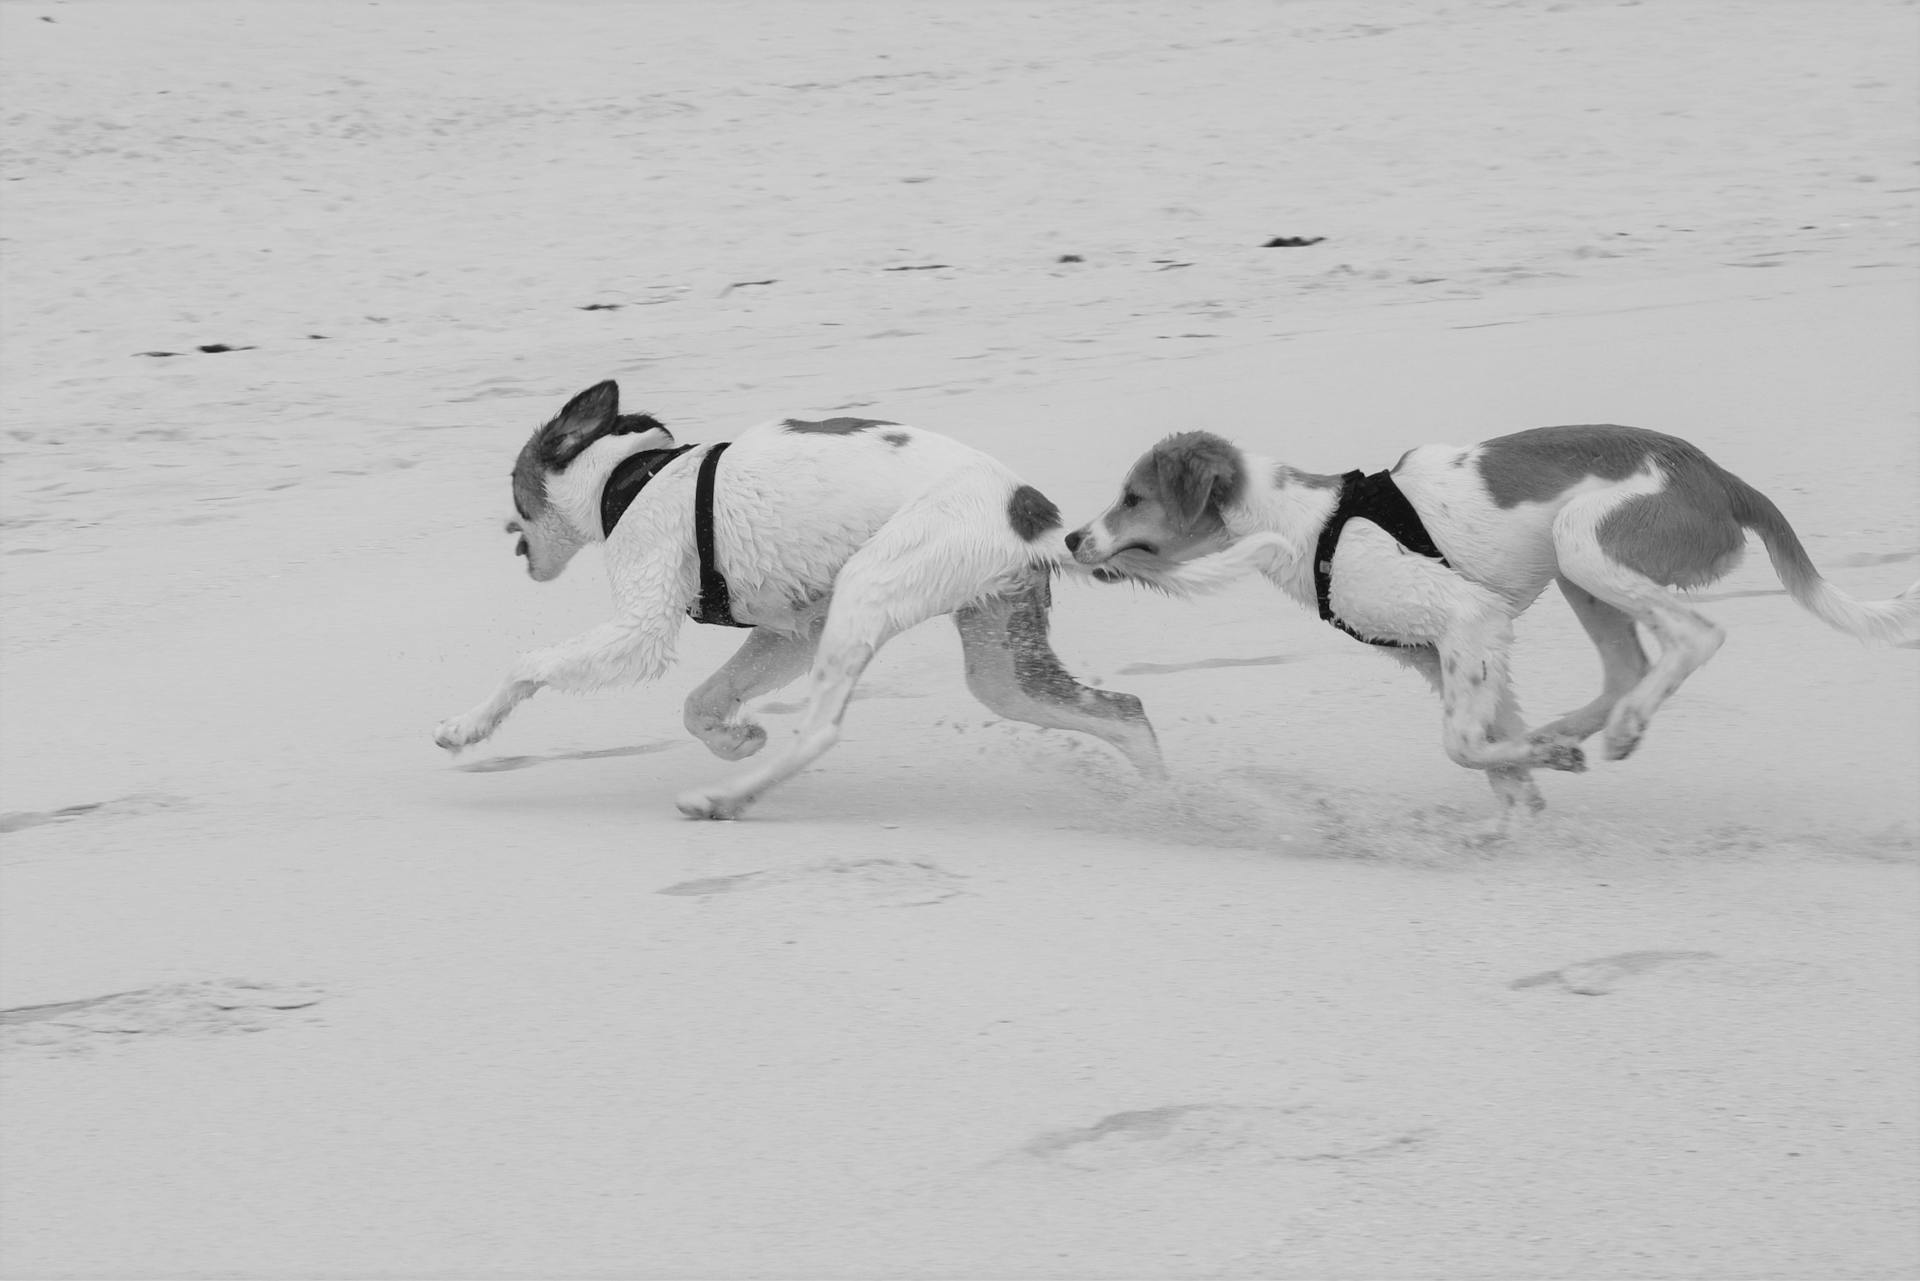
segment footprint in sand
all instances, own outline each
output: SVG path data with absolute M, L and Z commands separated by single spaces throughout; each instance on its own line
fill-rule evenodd
M 1569 992 L 1584 995 L 1604 995 L 1613 992 L 1622 981 L 1662 966 L 1714 960 L 1718 954 L 1704 951 L 1654 951 L 1629 952 L 1577 963 L 1568 966 L 1515 980 L 1508 985 L 1515 990 L 1541 986 L 1557 985 Z
M 96 817 L 129 817 L 152 813 L 184 804 L 183 798 L 161 795 L 138 794 L 108 801 L 79 804 L 46 811 L 17 811 L 0 813 L 0 833 L 7 833 L 42 825 Z
M 1087 1171 L 1129 1171 L 1168 1166 L 1244 1167 L 1286 1162 L 1370 1160 L 1409 1150 L 1423 1141 L 1426 1133 L 1339 1108 L 1310 1104 L 1280 1107 L 1193 1104 L 1114 1113 L 1089 1126 L 1043 1134 L 1021 1148 L 1021 1155 L 1047 1164 Z
M 1790 960 L 1770 959 L 1734 962 L 1707 951 L 1664 951 L 1655 950 L 1623 953 L 1578 963 L 1511 981 L 1509 988 L 1557 987 L 1569 993 L 1592 996 L 1612 994 L 1622 984 L 1657 971 L 1663 981 L 1695 985 L 1742 988 L 1798 986 L 1830 980 L 1832 976 L 1818 965 Z
M 327 994 L 311 985 L 271 984 L 242 980 L 220 980 L 143 989 L 72 1001 L 0 1010 L 0 1052 L 82 1053 L 102 1046 L 126 1044 L 142 1038 L 165 1035 L 195 1038 L 266 1030 L 321 1002 Z
M 931 904 L 964 893 L 959 877 L 927 862 L 884 859 L 862 859 L 829 862 L 788 869 L 774 869 L 680 882 L 657 891 L 663 895 L 706 898 L 725 897 L 730 904 L 766 910 L 843 910 L 911 907 Z
M 456 770 L 467 772 L 495 772 L 522 769 L 557 760 L 584 760 L 649 754 L 680 745 L 677 741 L 663 740 L 655 743 L 612 748 L 557 752 L 542 754 L 493 757 L 455 766 Z

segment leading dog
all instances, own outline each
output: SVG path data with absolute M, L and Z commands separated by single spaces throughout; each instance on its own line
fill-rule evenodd
M 676 447 L 670 431 L 648 415 L 622 415 L 617 384 L 608 380 L 578 395 L 528 439 L 512 472 L 516 518 L 506 525 L 535 582 L 555 579 L 581 547 L 602 540 L 618 616 L 571 641 L 520 656 L 493 697 L 437 727 L 435 742 L 453 753 L 488 738 L 515 706 L 543 687 L 586 691 L 658 677 L 670 663 L 676 632 L 692 607 L 710 608 L 713 575 L 723 579 L 721 620 L 753 628 L 738 652 L 685 700 L 685 725 L 720 758 L 738 761 L 766 746 L 766 730 L 739 714 L 743 703 L 811 671 L 809 697 L 797 738 L 761 765 L 676 801 L 691 818 L 730 819 L 831 748 L 861 672 L 890 637 L 928 618 L 951 613 L 961 636 L 967 684 L 979 701 L 1006 718 L 1089 733 L 1113 745 L 1147 776 L 1164 776 L 1155 736 L 1137 697 L 1082 686 L 1062 666 L 1047 641 L 1050 574 L 1072 562 L 1055 505 L 996 460 L 947 437 L 890 422 L 848 417 L 773 422 L 751 429 L 727 446 Z M 702 463 L 709 470 L 710 503 L 700 503 Z M 702 555 L 700 521 L 711 547 Z
M 1623 759 L 1638 746 L 1655 712 L 1723 644 L 1723 630 L 1668 589 L 1701 587 L 1726 575 L 1741 559 L 1747 530 L 1757 532 L 1790 596 L 1829 625 L 1859 638 L 1909 644 L 1920 637 L 1920 583 L 1892 600 L 1859 603 L 1824 581 L 1775 503 L 1682 439 L 1642 429 L 1604 425 L 1538 428 L 1463 447 L 1436 443 L 1412 449 L 1387 474 L 1330 476 L 1300 471 L 1201 431 L 1167 436 L 1133 465 L 1115 505 L 1065 539 L 1077 560 L 1107 579 L 1128 578 L 1179 594 L 1203 590 L 1253 569 L 1358 639 L 1373 643 L 1425 674 L 1443 698 L 1445 751 L 1459 765 L 1485 771 L 1507 815 L 1543 806 L 1530 769 L 1584 770 L 1581 742 L 1602 731 L 1605 757 Z M 1531 731 L 1524 730 L 1507 672 L 1513 622 L 1552 583 L 1556 583 L 1602 656 L 1604 688 L 1591 703 Z M 1658 657 L 1650 661 L 1635 630 L 1639 623 L 1658 641 Z

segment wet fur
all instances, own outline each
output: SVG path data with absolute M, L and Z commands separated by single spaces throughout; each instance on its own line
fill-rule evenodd
M 728 580 L 734 617 L 753 627 L 737 654 L 686 699 L 684 722 L 718 757 L 741 760 L 766 746 L 766 731 L 741 715 L 742 704 L 810 673 L 809 701 L 796 740 L 731 779 L 677 799 L 689 817 L 731 818 L 831 748 L 860 675 L 877 650 L 898 632 L 939 614 L 953 614 L 961 636 L 969 688 L 991 709 L 1008 718 L 1090 733 L 1112 744 L 1150 777 L 1163 772 L 1153 731 L 1134 696 L 1084 687 L 1067 673 L 1047 643 L 1050 574 L 1064 568 L 1079 572 L 1065 549 L 1057 508 L 994 459 L 940 435 L 877 420 L 834 418 L 818 422 L 788 418 L 751 429 L 734 440 L 719 465 L 714 507 L 718 567 Z M 705 450 L 696 448 L 664 465 L 603 540 L 617 610 L 614 620 L 560 645 L 522 655 L 491 699 L 437 727 L 436 742 L 453 753 L 489 737 L 516 705 L 544 686 L 581 692 L 658 677 L 672 661 L 674 640 L 699 587 L 693 513 L 696 475 Z M 580 394 L 529 439 L 512 471 L 515 518 L 507 527 L 536 582 L 557 577 L 581 546 L 602 540 L 599 497 L 613 468 L 638 451 L 673 448 L 671 432 L 649 416 L 619 414 L 617 386 L 608 381 Z
M 1857 602 L 1822 580 L 1790 525 L 1771 501 L 1682 439 L 1630 427 L 1602 425 L 1534 429 L 1470 446 L 1427 445 L 1403 455 L 1392 474 L 1450 565 L 1409 552 L 1371 521 L 1352 519 L 1341 532 L 1330 570 L 1334 614 L 1363 635 L 1411 647 L 1381 651 L 1423 672 L 1443 698 L 1445 751 L 1462 766 L 1483 770 L 1508 809 L 1542 806 L 1530 769 L 1583 770 L 1583 740 L 1602 732 L 1606 757 L 1622 759 L 1636 748 L 1657 708 L 1721 646 L 1723 630 L 1668 589 L 1701 587 L 1738 565 L 1748 530 L 1758 534 L 1790 595 L 1822 620 L 1855 637 L 1910 644 L 1920 639 L 1920 583 L 1891 601 Z M 1128 579 L 1179 595 L 1204 591 L 1249 572 L 1261 572 L 1309 609 L 1317 609 L 1312 562 L 1315 544 L 1336 503 L 1341 478 L 1295 470 L 1206 433 L 1185 433 L 1163 439 L 1129 470 L 1119 502 L 1066 538 L 1077 559 L 1103 577 Z M 1557 584 L 1602 656 L 1603 690 L 1589 705 L 1526 731 L 1507 674 L 1513 622 L 1551 582 Z M 1644 627 L 1658 641 L 1658 657 L 1648 657 L 1636 627 Z

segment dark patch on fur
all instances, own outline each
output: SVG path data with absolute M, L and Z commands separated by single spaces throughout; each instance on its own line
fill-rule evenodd
M 883 434 L 882 440 L 896 448 L 903 448 L 910 443 L 911 437 L 904 432 L 889 432 Z
M 1684 440 L 1639 428 L 1602 424 L 1536 428 L 1482 442 L 1477 451 L 1477 467 L 1491 497 L 1503 510 L 1527 502 L 1546 502 L 1587 477 L 1620 481 L 1644 469 L 1650 458 L 1671 473 L 1693 463 L 1714 466 L 1699 449 Z
M 641 433 L 651 430 L 667 430 L 661 422 L 648 413 L 622 414 L 617 416 L 612 427 L 606 434 L 612 435 Z
M 538 461 L 537 435 L 520 450 L 512 471 L 512 491 L 515 510 L 522 520 L 533 520 L 546 505 L 545 490 L 545 473 Z
M 1282 464 L 1276 467 L 1273 476 L 1273 482 L 1276 488 L 1285 488 L 1291 484 L 1306 488 L 1321 489 L 1337 488 L 1341 484 L 1342 476 L 1304 472 Z
M 850 435 L 877 427 L 898 425 L 887 420 L 878 420 L 854 417 L 836 417 L 817 421 L 790 419 L 784 420 L 783 429 L 788 432 L 799 434 Z
M 1015 489 L 1009 499 L 1007 511 L 1011 527 L 1022 540 L 1030 543 L 1047 531 L 1058 528 L 1061 524 L 1060 511 L 1054 503 L 1034 487 L 1022 484 Z
M 1538 428 L 1489 441 L 1479 447 L 1477 465 L 1492 497 L 1503 508 L 1551 499 L 1586 477 L 1622 481 L 1654 463 L 1666 479 L 1661 493 L 1627 498 L 1601 521 L 1595 534 L 1606 551 L 1619 562 L 1664 585 L 1689 588 L 1713 582 L 1734 568 L 1745 549 L 1745 528 L 1760 530 L 1780 575 L 1790 586 L 1819 578 L 1798 539 L 1772 502 L 1685 440 L 1639 428 L 1609 425 Z
M 1150 466 L 1157 492 L 1184 533 L 1196 527 L 1203 517 L 1240 502 L 1246 485 L 1242 454 L 1237 447 L 1215 434 L 1200 431 L 1172 434 L 1156 444 L 1144 462 Z
M 1685 588 L 1701 586 L 1719 579 L 1737 564 L 1745 548 L 1745 534 L 1726 489 L 1692 467 L 1671 472 L 1663 494 L 1634 496 L 1609 513 L 1596 528 L 1597 540 L 1612 558 L 1661 584 Z M 1702 459 L 1716 473 L 1720 469 Z
M 619 393 L 617 383 L 608 379 L 571 398 L 557 415 L 534 432 L 517 458 L 512 475 L 514 502 L 521 519 L 533 519 L 546 506 L 545 477 L 564 469 L 597 439 L 610 434 L 623 434 L 665 428 L 647 414 L 620 415 L 618 411 Z

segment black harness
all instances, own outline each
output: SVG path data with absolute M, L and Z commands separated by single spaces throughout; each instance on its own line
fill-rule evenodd
M 726 441 L 709 447 L 700 464 L 696 484 L 694 524 L 699 563 L 700 595 L 687 614 L 698 623 L 737 627 L 754 627 L 733 618 L 727 581 L 717 568 L 713 509 L 714 477 L 720 456 L 728 446 Z M 689 445 L 674 449 L 646 451 L 628 457 L 614 468 L 603 488 L 601 500 L 602 536 L 609 536 L 637 495 L 668 463 L 699 446 Z
M 600 507 L 603 537 L 610 536 L 623 514 L 647 483 L 670 462 L 697 446 L 688 445 L 673 449 L 645 451 L 631 455 L 616 465 L 603 486 Z
M 1416 644 L 1368 637 L 1360 634 L 1334 615 L 1330 602 L 1332 561 L 1340 534 L 1346 522 L 1357 517 L 1374 522 L 1411 552 L 1439 560 L 1443 566 L 1449 563 L 1431 539 L 1421 519 L 1386 470 L 1369 476 L 1357 469 L 1341 476 L 1341 490 L 1333 513 L 1321 531 L 1315 551 L 1314 570 L 1315 587 L 1320 617 L 1354 638 L 1370 644 L 1399 648 L 1422 648 Z

